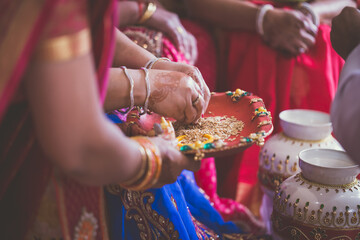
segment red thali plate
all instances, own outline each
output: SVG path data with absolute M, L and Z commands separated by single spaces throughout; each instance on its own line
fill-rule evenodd
M 231 136 L 227 139 L 222 140 L 223 144 L 209 144 L 196 149 L 189 147 L 187 147 L 180 149 L 183 153 L 193 155 L 200 152 L 204 154 L 204 157 L 214 157 L 230 155 L 244 150 L 254 144 L 263 145 L 265 137 L 271 134 L 273 127 L 270 114 L 266 109 L 262 99 L 245 91 L 238 90 L 234 92 L 212 93 L 211 99 L 207 110 L 203 117 L 208 117 L 225 116 L 230 117 L 234 116 L 238 120 L 244 122 L 244 129 L 236 136 Z M 146 132 L 152 131 L 154 123 L 160 123 L 161 116 L 153 113 L 140 116 L 140 117 L 135 114 L 128 114 L 127 122 L 136 123 L 136 127 L 139 127 Z

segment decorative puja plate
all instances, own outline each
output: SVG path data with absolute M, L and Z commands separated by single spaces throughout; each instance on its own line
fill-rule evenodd
M 196 144 L 182 144 L 178 143 L 178 147 L 184 154 L 195 155 L 202 154 L 198 158 L 224 156 L 236 153 L 244 150 L 253 144 L 263 145 L 265 137 L 269 135 L 273 129 L 270 112 L 267 111 L 261 98 L 255 96 L 248 92 L 238 89 L 232 93 L 231 91 L 220 93 L 212 93 L 211 99 L 207 110 L 203 117 L 225 117 L 229 118 L 233 117 L 244 123 L 243 129 L 237 135 L 233 135 L 225 139 L 210 138 L 210 141 L 200 142 Z M 127 118 L 127 123 L 131 123 L 130 127 L 137 132 L 142 131 L 146 132 L 150 136 L 154 134 L 154 123 L 161 123 L 161 116 L 153 113 L 140 116 L 132 111 Z

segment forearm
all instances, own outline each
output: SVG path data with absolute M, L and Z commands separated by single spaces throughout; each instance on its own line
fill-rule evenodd
M 156 57 L 148 51 L 139 46 L 133 42 L 125 35 L 116 28 L 116 42 L 114 58 L 113 63 L 113 67 L 126 66 L 130 68 L 137 69 L 145 66 L 146 63 L 151 59 Z
M 99 101 L 92 61 L 89 54 L 66 62 L 44 62 L 38 63 L 31 67 L 27 75 L 26 84 L 27 95 L 39 143 L 45 153 L 53 163 L 66 173 L 75 179 L 84 183 L 98 185 L 124 181 L 132 177 L 139 167 L 141 158 L 134 142 L 128 140 L 116 126 L 107 121 Z
M 125 137 L 118 127 L 104 118 L 97 124 L 93 126 L 88 134 L 83 136 L 85 144 L 81 144 L 82 148 L 79 151 L 83 153 L 79 166 L 69 171 L 70 175 L 77 180 L 86 184 L 97 185 L 102 185 L 112 183 L 120 183 L 129 180 L 139 172 L 141 167 L 141 156 L 138 144 L 127 137 Z
M 320 17 L 320 21 L 322 19 L 331 19 L 339 14 L 343 8 L 347 6 L 356 7 L 356 5 L 355 1 L 351 0 L 340 0 L 342 1 L 336 0 L 317 0 L 311 3 L 312 8 L 316 14 Z
M 258 9 L 258 6 L 252 3 L 246 1 L 234 0 L 186 0 L 186 6 L 189 13 L 191 17 L 199 19 L 219 26 L 227 29 L 246 30 L 255 31 L 256 27 L 256 17 Z

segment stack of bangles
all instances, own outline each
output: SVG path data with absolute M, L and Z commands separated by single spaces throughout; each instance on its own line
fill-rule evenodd
M 151 142 L 149 138 L 140 136 L 135 137 L 130 138 L 136 141 L 139 145 L 139 150 L 141 154 L 142 159 L 141 160 L 141 168 L 139 172 L 131 179 L 119 184 L 121 187 L 129 190 L 140 191 L 148 189 L 152 187 L 157 183 L 161 173 L 162 165 L 162 159 L 160 153 L 160 151 L 156 145 Z

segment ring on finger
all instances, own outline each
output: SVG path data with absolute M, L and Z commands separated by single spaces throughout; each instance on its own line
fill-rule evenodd
M 196 98 L 192 101 L 192 105 L 194 106 L 199 102 L 200 98 L 200 94 L 198 94 Z
M 298 49 L 299 53 L 304 53 L 306 51 L 304 47 L 299 47 Z
M 179 34 L 183 34 L 184 33 L 184 29 L 180 26 L 177 26 L 176 29 L 177 30 Z

